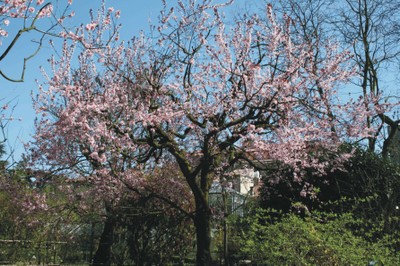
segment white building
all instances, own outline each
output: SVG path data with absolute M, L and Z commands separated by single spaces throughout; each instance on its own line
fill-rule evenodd
M 260 172 L 250 168 L 244 168 L 242 169 L 237 169 L 233 171 L 233 189 L 239 193 L 240 194 L 246 196 L 253 196 L 257 195 L 257 189 L 260 183 L 261 179 L 261 177 Z
M 261 177 L 260 172 L 250 168 L 235 169 L 231 175 L 232 179 L 228 180 L 223 184 L 217 181 L 214 181 L 211 187 L 209 195 L 210 205 L 218 212 L 228 212 L 225 214 L 235 213 L 239 215 L 243 215 L 243 208 L 245 204 L 247 199 L 258 195 L 258 188 L 261 183 Z

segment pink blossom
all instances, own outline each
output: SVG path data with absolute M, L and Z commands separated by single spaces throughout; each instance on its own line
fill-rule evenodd
M 0 36 L 3 36 L 7 37 L 8 36 L 8 32 L 0 28 Z
M 85 28 L 87 29 L 85 30 L 92 31 L 93 31 L 96 27 L 98 24 L 94 22 L 87 24 Z
M 116 10 L 115 13 L 116 18 L 120 18 L 121 12 L 120 10 Z
M 48 6 L 41 10 L 39 14 L 38 13 L 38 17 L 42 18 L 43 17 L 50 17 L 52 15 L 53 7 L 52 5 L 48 5 Z

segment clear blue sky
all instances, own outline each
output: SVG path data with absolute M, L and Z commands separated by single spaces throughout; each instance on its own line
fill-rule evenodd
M 53 51 L 46 41 L 44 46 L 40 52 L 36 57 L 29 61 L 25 76 L 25 82 L 21 83 L 12 83 L 0 77 L 0 93 L 1 105 L 7 101 L 12 101 L 16 106 L 13 115 L 16 119 L 8 127 L 8 142 L 15 150 L 15 159 L 19 159 L 24 150 L 23 145 L 21 141 L 26 142 L 30 140 L 30 136 L 34 134 L 34 120 L 36 116 L 35 112 L 32 107 L 31 93 L 36 94 L 37 88 L 36 79 L 42 79 L 43 77 L 39 69 L 40 65 L 44 67 L 48 66 L 47 60 L 53 52 Z M 149 19 L 156 23 L 158 14 L 162 7 L 162 0 L 107 0 L 106 4 L 122 11 L 120 20 L 123 25 L 121 39 L 128 39 L 137 34 L 141 30 L 147 30 Z M 35 47 L 31 40 L 37 37 L 33 35 L 26 35 L 14 48 L 9 56 L 0 63 L 0 68 L 11 76 L 16 78 L 19 77 L 23 56 L 27 56 L 31 50 Z M 74 0 L 70 10 L 75 10 L 76 16 L 68 23 L 71 25 L 77 25 L 89 22 L 89 10 L 98 8 L 101 4 L 101 0 Z M 10 38 L 15 34 L 18 26 L 17 22 L 10 24 Z M 7 44 L 7 40 L 4 40 L 0 50 L 1 53 Z M 68 0 L 60 0 L 58 4 L 63 5 Z M 19 117 L 23 121 L 17 121 Z

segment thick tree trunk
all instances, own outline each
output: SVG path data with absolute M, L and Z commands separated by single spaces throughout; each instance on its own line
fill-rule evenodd
M 206 206 L 198 206 L 197 208 L 194 222 L 196 230 L 197 247 L 196 260 L 196 265 L 207 266 L 211 264 L 211 250 L 210 252 L 211 244 L 211 212 L 209 206 L 205 205 Z
M 107 219 L 105 222 L 102 234 L 100 240 L 98 248 L 95 254 L 93 259 L 92 266 L 107 266 L 111 265 L 111 248 L 113 240 L 114 227 L 115 223 L 111 219 Z

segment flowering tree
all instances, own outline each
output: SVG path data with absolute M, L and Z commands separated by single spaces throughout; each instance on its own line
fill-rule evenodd
M 134 38 L 128 43 L 118 42 L 118 36 L 107 42 L 101 42 L 105 30 L 109 29 L 113 10 L 103 9 L 103 13 L 79 30 L 74 43 L 65 42 L 60 59 L 51 60 L 53 69 L 35 102 L 37 110 L 40 114 L 32 155 L 36 161 L 63 168 L 90 169 L 100 184 L 107 187 L 116 180 L 132 188 L 141 185 L 141 171 L 163 165 L 164 160 L 174 160 L 192 192 L 195 203 L 195 211 L 191 216 L 197 230 L 197 265 L 210 265 L 210 226 L 211 210 L 207 199 L 212 180 L 221 176 L 236 163 L 243 160 L 266 159 L 278 160 L 293 167 L 297 179 L 301 177 L 303 167 L 311 168 L 322 175 L 328 167 L 338 168 L 351 154 L 335 153 L 342 142 L 369 136 L 370 131 L 365 124 L 366 106 L 378 111 L 377 99 L 361 98 L 344 100 L 339 98 L 338 89 L 353 76 L 353 70 L 346 64 L 351 55 L 332 42 L 320 43 L 319 53 L 324 53 L 324 61 L 313 61 L 315 48 L 305 39 L 291 35 L 292 20 L 286 16 L 283 24 L 277 23 L 270 4 L 259 14 L 248 14 L 239 19 L 228 19 L 223 14 L 223 10 L 234 3 L 214 4 L 212 0 L 193 1 L 178 1 L 178 6 L 170 8 L 166 5 L 160 16 L 160 22 L 150 38 L 143 35 Z M 84 48 L 75 60 L 74 52 L 78 44 L 83 42 Z
M 4 0 L 0 2 L 0 46 L 2 46 L 4 40 L 11 35 L 11 40 L 6 42 L 4 49 L 0 54 L 0 62 L 10 55 L 10 52 L 21 37 L 29 32 L 35 32 L 40 34 L 40 38 L 37 42 L 37 47 L 31 54 L 24 58 L 21 71 L 19 78 L 13 78 L 8 75 L 0 69 L 0 75 L 7 80 L 14 82 L 20 82 L 24 81 L 25 70 L 27 61 L 34 57 L 40 50 L 45 35 L 58 35 L 59 32 L 54 31 L 61 26 L 65 18 L 73 16 L 74 13 L 67 14 L 67 9 L 66 7 L 59 17 L 53 11 L 53 5 L 49 2 L 45 3 L 44 0 Z M 47 28 L 38 27 L 38 20 L 46 17 L 53 20 L 51 24 L 46 26 Z M 21 28 L 15 33 L 7 29 L 11 23 L 18 23 L 21 22 Z M 72 0 L 68 0 L 68 4 L 67 7 L 72 4 Z

